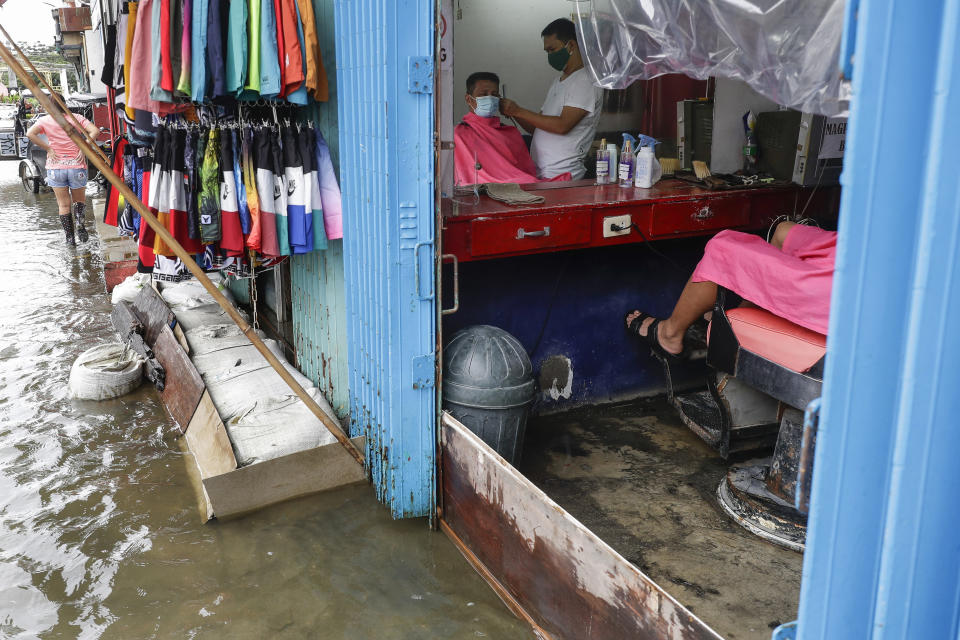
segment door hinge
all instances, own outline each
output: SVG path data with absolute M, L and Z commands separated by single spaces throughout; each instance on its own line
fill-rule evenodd
M 435 384 L 435 354 L 431 353 L 413 358 L 413 389 L 432 388 Z
M 409 65 L 408 70 L 408 89 L 410 93 L 415 93 L 432 94 L 434 81 L 434 73 L 432 56 L 417 56 L 408 58 Z

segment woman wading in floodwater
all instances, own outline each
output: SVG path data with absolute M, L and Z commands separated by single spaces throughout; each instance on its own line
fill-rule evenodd
M 65 233 L 66 245 L 75 247 L 74 230 L 74 221 L 76 224 L 76 235 L 82 243 L 88 241 L 88 234 L 84 226 L 85 214 L 85 201 L 87 177 L 87 163 L 78 145 L 73 142 L 65 131 L 51 115 L 44 115 L 27 132 L 27 136 L 33 144 L 46 151 L 46 182 L 53 190 L 57 199 L 60 221 Z M 85 129 L 93 140 L 99 135 L 99 129 L 95 125 L 81 115 L 73 114 L 79 124 Z M 59 103 L 64 103 L 58 93 Z M 40 135 L 46 135 L 46 140 L 41 139 Z

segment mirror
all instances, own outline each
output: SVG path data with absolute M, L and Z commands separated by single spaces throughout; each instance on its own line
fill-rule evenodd
M 560 17 L 572 17 L 557 12 L 566 8 L 552 0 L 531 0 L 522 4 L 506 0 L 445 0 L 442 4 L 439 102 L 437 115 L 442 144 L 441 162 L 438 168 L 442 194 L 452 194 L 454 128 L 470 110 L 465 99 L 467 77 L 476 72 L 492 72 L 500 78 L 500 95 L 531 111 L 539 112 L 549 89 L 557 74 L 549 65 L 540 33 L 551 22 Z M 587 169 L 584 179 L 594 179 L 594 152 L 602 138 L 619 146 L 622 132 L 650 134 L 661 142 L 656 151 L 659 157 L 677 157 L 677 102 L 687 99 L 712 98 L 715 83 L 679 75 L 670 75 L 635 83 L 626 89 L 604 91 L 601 114 L 597 122 L 593 146 L 584 159 Z M 502 117 L 503 124 L 514 126 L 509 118 Z M 521 130 L 529 144 L 529 132 Z

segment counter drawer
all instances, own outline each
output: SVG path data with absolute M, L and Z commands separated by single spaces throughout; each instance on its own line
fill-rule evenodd
M 674 202 L 654 203 L 650 226 L 650 235 L 654 238 L 662 238 L 711 230 L 740 227 L 747 225 L 750 218 L 750 199 L 745 196 L 733 196 Z
M 591 219 L 589 210 L 573 212 L 541 214 L 522 216 L 479 218 L 471 221 L 471 255 L 476 256 L 521 253 L 531 251 L 585 244 L 589 244 L 591 237 L 590 223 Z

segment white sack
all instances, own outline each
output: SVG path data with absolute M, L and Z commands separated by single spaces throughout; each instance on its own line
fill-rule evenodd
M 204 305 L 192 307 L 171 307 L 183 331 L 205 326 L 233 323 L 232 318 L 215 301 Z M 238 310 L 240 315 L 249 323 L 249 317 L 243 310 Z
M 104 400 L 127 394 L 137 388 L 142 380 L 143 358 L 123 344 L 115 343 L 107 343 L 87 350 L 78 357 L 71 368 L 68 387 L 71 398 L 94 400 Z
M 228 421 L 225 425 L 233 445 L 238 464 L 242 466 L 256 463 L 335 442 L 334 437 L 300 399 L 291 393 L 287 396 L 265 398 L 257 401 L 244 413 Z M 314 388 L 308 392 L 328 414 L 337 421 L 318 388 Z
M 191 356 L 198 356 L 233 347 L 251 345 L 250 340 L 244 335 L 235 323 L 218 325 L 205 325 L 183 332 L 190 347 Z M 266 340 L 266 334 L 262 331 L 256 329 L 256 333 L 262 340 Z
M 114 287 L 111 297 L 112 303 L 115 305 L 122 301 L 132 303 L 144 286 L 149 286 L 151 275 L 148 273 L 135 273 L 125 279 Z
M 178 308 L 190 308 L 210 304 L 216 304 L 211 294 L 195 279 L 182 282 L 169 284 L 162 289 L 161 296 L 171 309 L 176 313 Z M 230 302 L 234 303 L 233 297 L 222 281 L 214 281 L 216 288 L 227 297 Z

